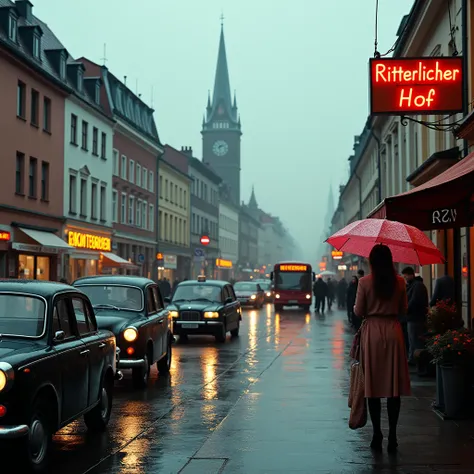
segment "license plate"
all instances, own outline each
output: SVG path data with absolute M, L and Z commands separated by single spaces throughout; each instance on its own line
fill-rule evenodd
M 289 300 L 289 304 L 296 304 L 297 302 L 297 300 Z
M 184 329 L 196 329 L 200 326 L 198 324 L 192 323 L 182 323 L 181 326 Z

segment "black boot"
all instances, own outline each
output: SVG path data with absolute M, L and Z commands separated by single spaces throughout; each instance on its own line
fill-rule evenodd
M 380 398 L 368 398 L 368 404 L 369 412 L 373 428 L 373 437 L 370 446 L 374 451 L 381 451 L 382 449 L 383 435 L 381 429 L 381 402 Z
M 397 432 L 397 427 L 399 416 L 400 411 L 401 403 L 400 397 L 393 397 L 387 399 L 387 407 L 389 422 L 389 433 L 388 452 L 392 453 L 396 452 L 398 447 Z

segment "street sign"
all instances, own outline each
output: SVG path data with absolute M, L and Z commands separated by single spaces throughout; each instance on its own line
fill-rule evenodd
M 197 257 L 205 257 L 205 251 L 203 249 L 199 248 L 195 248 L 194 251 L 194 256 Z
M 209 245 L 210 242 L 210 238 L 208 236 L 204 235 L 200 237 L 200 243 L 203 245 Z
M 143 254 L 139 254 L 138 257 L 138 262 L 142 264 L 143 264 L 145 260 L 145 256 Z

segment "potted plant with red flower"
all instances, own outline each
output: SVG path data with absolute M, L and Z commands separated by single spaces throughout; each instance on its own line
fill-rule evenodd
M 462 328 L 464 324 L 461 314 L 457 310 L 456 305 L 452 303 L 441 300 L 436 303 L 436 305 L 430 308 L 428 314 L 428 329 L 432 335 L 442 334 L 449 330 Z

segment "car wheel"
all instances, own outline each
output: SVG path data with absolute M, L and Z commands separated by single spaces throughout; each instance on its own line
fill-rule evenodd
M 157 367 L 159 374 L 165 374 L 169 373 L 171 367 L 172 355 L 172 347 L 171 336 L 169 335 L 167 339 L 167 351 L 165 356 L 157 362 Z
M 102 432 L 106 429 L 110 419 L 112 409 L 113 393 L 113 379 L 110 377 L 104 379 L 101 389 L 99 403 L 90 411 L 84 415 L 84 421 L 89 431 L 94 432 Z
M 231 331 L 231 337 L 233 337 L 234 338 L 239 336 L 240 326 L 240 321 L 239 321 L 237 326 L 238 327 L 232 330 Z
M 220 343 L 224 343 L 226 340 L 226 336 L 227 332 L 224 323 L 221 327 L 220 331 L 215 335 L 216 341 Z
M 148 385 L 148 381 L 150 372 L 150 365 L 147 354 L 143 357 L 145 362 L 144 367 L 134 368 L 132 371 L 133 385 L 134 383 L 135 388 L 144 388 Z

